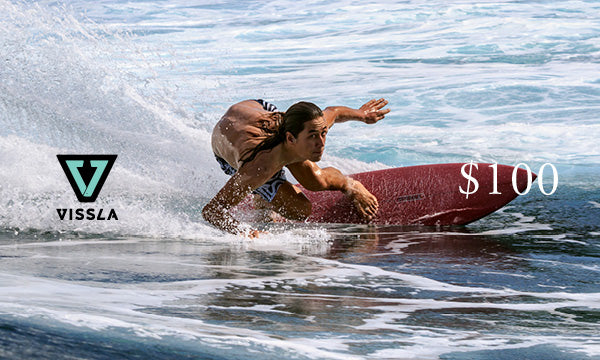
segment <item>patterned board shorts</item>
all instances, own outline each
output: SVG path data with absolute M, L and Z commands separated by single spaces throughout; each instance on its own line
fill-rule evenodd
M 258 188 L 252 192 L 259 195 L 268 202 L 272 201 L 281 185 L 287 181 L 284 170 L 283 169 L 278 172 L 270 179 L 264 184 Z M 221 168 L 226 174 L 231 176 L 237 172 L 237 170 L 219 156 L 215 155 L 215 157 Z M 265 101 L 261 99 L 256 100 L 266 111 L 277 111 L 276 106 Z

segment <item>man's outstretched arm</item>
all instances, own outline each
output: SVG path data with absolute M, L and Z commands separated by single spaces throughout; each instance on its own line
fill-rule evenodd
M 390 112 L 390 109 L 383 109 L 389 102 L 383 98 L 378 100 L 373 99 L 364 104 L 358 110 L 343 106 L 337 106 L 327 107 L 323 112 L 324 116 L 329 128 L 335 123 L 339 123 L 351 120 L 361 121 L 369 124 L 373 124 L 384 118 L 386 114 Z
M 311 161 L 307 160 L 302 162 L 291 164 L 287 166 L 291 173 L 299 182 L 303 186 L 308 190 L 313 191 L 336 190 L 344 192 L 351 200 L 361 215 L 368 220 L 372 219 L 376 214 L 378 210 L 378 202 L 375 196 L 370 193 L 360 182 L 352 179 L 344 175 L 337 169 L 330 167 L 321 169 L 318 165 Z

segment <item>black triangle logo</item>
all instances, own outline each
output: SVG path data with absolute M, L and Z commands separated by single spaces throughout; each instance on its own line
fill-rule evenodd
M 80 202 L 94 202 L 99 194 L 110 171 L 118 155 L 57 155 L 58 160 L 72 188 Z

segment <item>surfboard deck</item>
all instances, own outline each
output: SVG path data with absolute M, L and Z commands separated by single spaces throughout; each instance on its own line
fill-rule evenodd
M 312 213 L 306 222 L 319 223 L 332 223 L 398 225 L 465 225 L 481 218 L 501 208 L 519 195 L 513 190 L 512 175 L 515 167 L 497 164 L 497 175 L 489 164 L 479 163 L 472 168 L 471 176 L 478 181 L 479 189 L 467 196 L 459 191 L 459 187 L 466 191 L 469 180 L 460 172 L 464 163 L 452 163 L 403 167 L 365 172 L 349 175 L 352 178 L 359 181 L 379 200 L 379 210 L 377 216 L 370 221 L 363 219 L 349 198 L 339 191 L 328 191 L 312 192 L 298 185 L 312 203 Z M 516 182 L 518 191 L 522 192 L 527 188 L 528 174 L 524 169 L 516 169 Z M 245 209 L 252 208 L 251 203 L 248 198 L 240 206 Z M 496 194 L 491 194 L 494 190 L 494 178 L 496 178 Z M 537 174 L 532 173 L 532 183 Z M 470 190 L 474 189 L 475 184 L 471 183 Z

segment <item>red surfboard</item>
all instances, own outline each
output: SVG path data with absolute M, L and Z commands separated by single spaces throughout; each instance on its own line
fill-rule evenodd
M 521 193 L 535 180 L 536 174 L 512 166 L 477 163 L 470 169 L 470 164 L 466 164 L 465 173 L 473 177 L 479 185 L 477 191 L 473 192 L 475 188 L 474 181 L 467 178 L 460 170 L 465 164 L 455 163 L 404 167 L 367 172 L 350 175 L 353 179 L 359 180 L 378 199 L 379 209 L 377 216 L 368 223 L 407 225 L 411 224 L 430 225 L 464 225 L 479 219 L 501 208 L 519 195 L 514 188 Z M 312 213 L 307 221 L 319 223 L 351 223 L 358 224 L 367 223 L 359 214 L 348 197 L 338 191 L 328 191 L 314 192 L 301 188 L 313 204 Z M 468 196 L 459 190 L 471 192 Z M 513 187 L 513 171 L 515 178 Z

